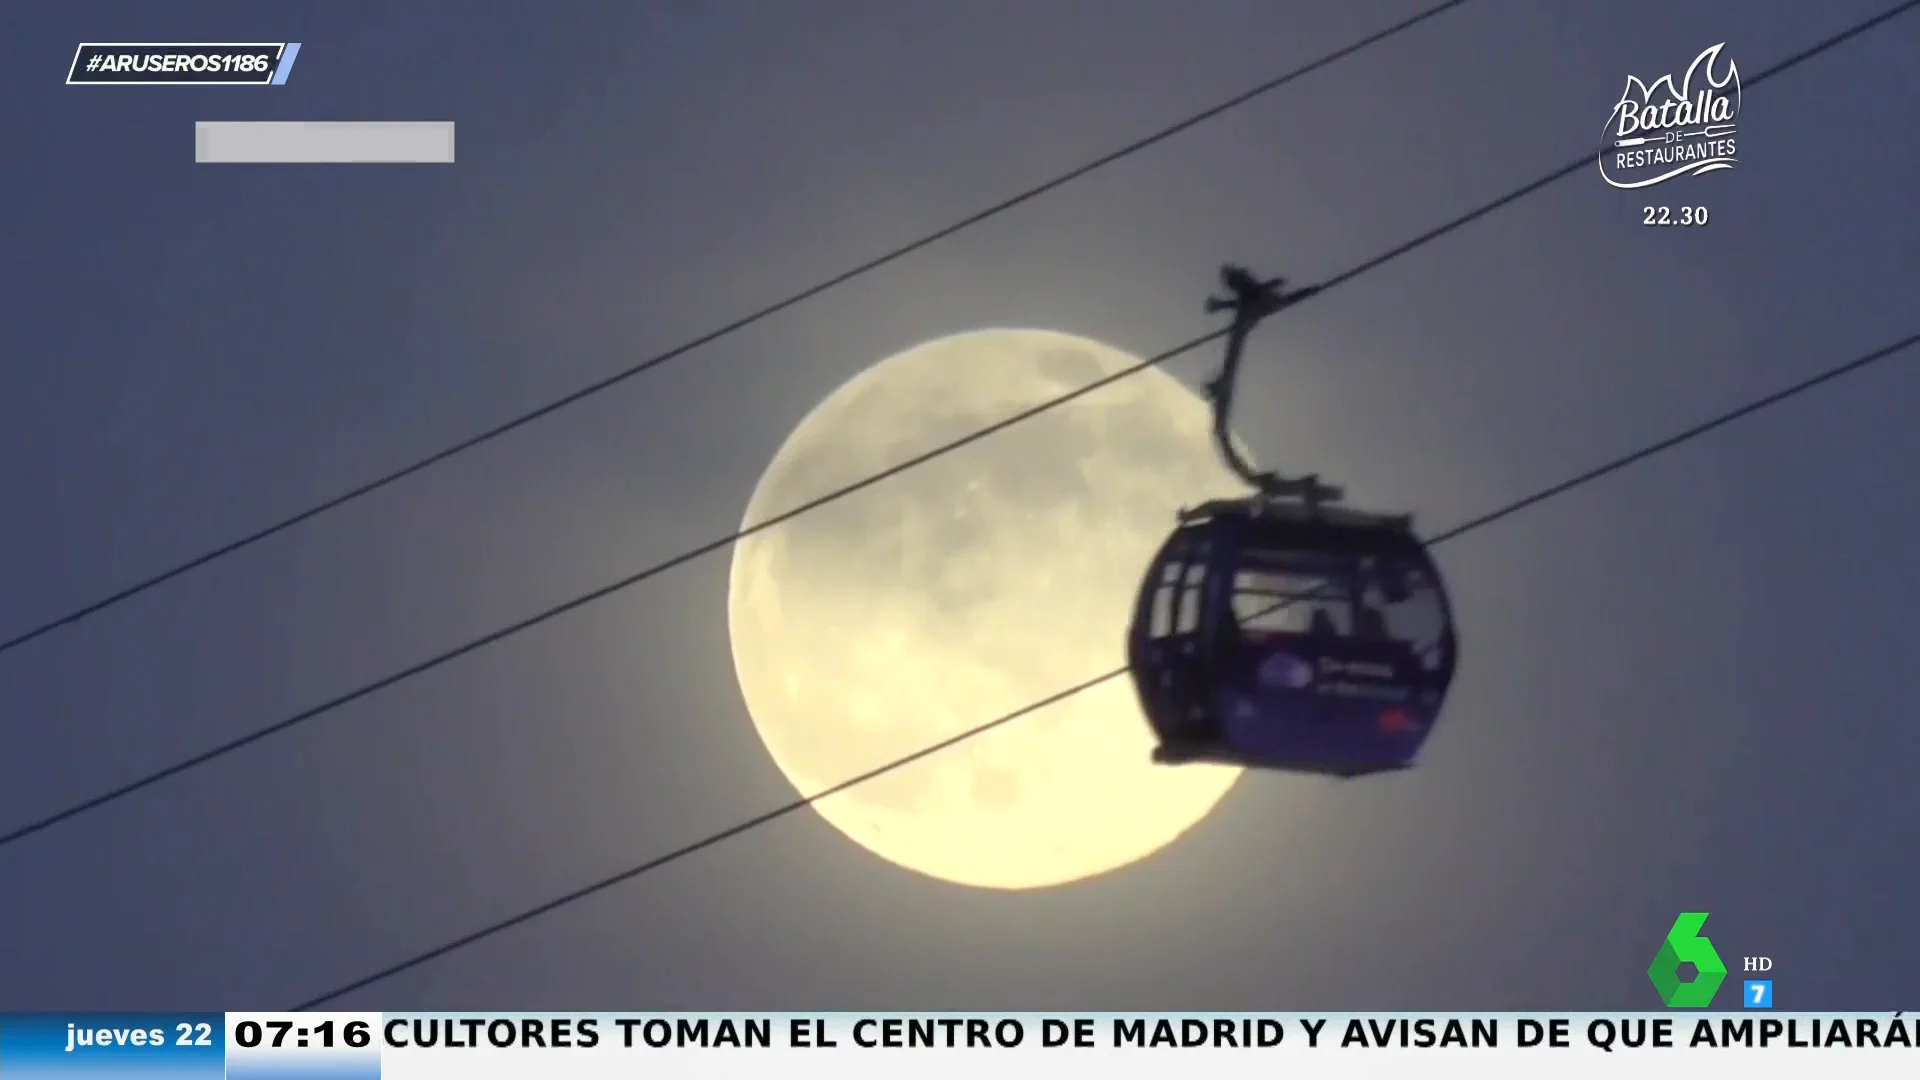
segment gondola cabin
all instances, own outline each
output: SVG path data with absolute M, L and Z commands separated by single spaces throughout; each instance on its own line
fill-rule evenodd
M 1189 510 L 1151 563 L 1140 593 L 1128 641 L 1131 672 L 1142 707 L 1158 741 L 1153 759 L 1166 764 L 1207 761 L 1267 769 L 1352 777 L 1411 767 L 1440 714 L 1457 660 L 1456 636 L 1441 575 L 1407 519 L 1256 497 Z

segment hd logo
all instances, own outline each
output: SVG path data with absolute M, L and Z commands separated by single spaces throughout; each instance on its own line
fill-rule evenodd
M 1664 1004 L 1673 1008 L 1706 1008 L 1710 1006 L 1727 974 L 1727 970 L 1710 940 L 1700 933 L 1709 914 L 1705 912 L 1686 912 L 1677 917 L 1647 971 L 1648 976 Z M 1695 970 L 1691 981 L 1682 981 L 1679 970 L 1682 964 L 1691 964 Z

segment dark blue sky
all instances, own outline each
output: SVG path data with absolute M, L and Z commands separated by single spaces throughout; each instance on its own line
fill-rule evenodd
M 9 194 L 0 245 L 0 638 L 652 354 L 1399 18 L 1415 3 L 726 2 L 641 4 L 44 4 L 13 14 L 0 51 Z M 1911 674 L 1920 545 L 1920 366 L 1907 356 L 1442 549 L 1468 646 L 1450 713 L 1415 774 L 1345 787 L 1253 776 L 1178 845 L 1116 874 L 1042 894 L 967 891 L 890 867 L 801 814 L 358 994 L 343 1004 L 379 1008 L 1647 1008 L 1646 964 L 1676 911 L 1707 910 L 1723 955 L 1772 954 L 1780 1008 L 1890 1008 L 1920 948 Z M 0 659 L 0 832 L 732 529 L 762 466 L 806 409 L 866 364 L 922 339 L 986 325 L 1047 325 L 1147 355 L 1209 329 L 1198 302 L 1225 257 L 1305 278 L 1332 276 L 1593 146 L 1626 77 L 1674 72 L 1715 41 L 1749 74 L 1886 3 L 1478 0 L 1424 28 L 460 460 Z M 716 556 L 0 852 L 0 1007 L 281 1007 L 791 798 L 744 715 L 725 644 L 725 557 Z M 1915 329 L 1920 257 L 1919 14 L 1753 89 L 1741 115 L 1738 169 L 1627 194 L 1588 171 L 1298 310 L 1250 365 L 1241 426 L 1265 461 L 1314 466 L 1436 530 Z M 451 168 L 195 167 L 195 119 L 455 119 L 460 162 Z M 63 87 L 78 40 L 302 40 L 291 83 L 277 90 Z M 1706 229 L 1642 228 L 1646 203 L 1709 207 Z

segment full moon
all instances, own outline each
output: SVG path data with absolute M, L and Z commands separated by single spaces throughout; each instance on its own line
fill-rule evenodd
M 741 541 L 730 566 L 729 625 L 734 666 L 750 715 L 776 766 L 807 796 L 1125 664 L 1125 632 L 1143 571 L 1183 506 L 1245 490 L 1212 453 L 1208 403 L 1169 375 L 1150 369 Z M 822 818 L 857 843 L 895 864 L 936 878 L 978 887 L 1025 890 L 1071 882 L 1125 866 L 1161 849 L 1209 814 L 1240 776 L 1236 767 L 1151 764 L 1152 738 L 1127 679 L 1118 678 L 813 804 Z M 756 487 L 744 517 L 748 526 L 1140 361 L 1094 340 L 1048 331 L 993 329 L 939 338 L 888 358 L 843 385 L 810 412 L 783 444 Z

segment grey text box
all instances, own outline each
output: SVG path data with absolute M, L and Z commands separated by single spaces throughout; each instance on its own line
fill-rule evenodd
M 197 163 L 254 164 L 453 164 L 455 124 L 451 121 L 202 122 L 195 123 L 195 159 Z

